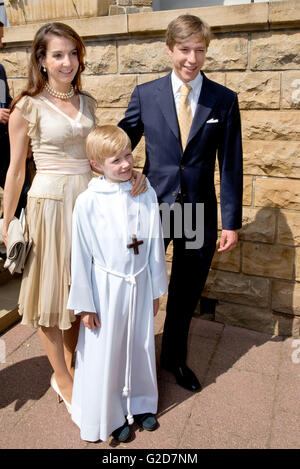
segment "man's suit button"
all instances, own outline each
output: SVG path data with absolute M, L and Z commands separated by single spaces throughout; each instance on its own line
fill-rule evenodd
M 174 198 L 177 194 L 177 192 L 175 190 L 173 193 L 172 191 L 172 196 L 174 196 Z
M 185 168 L 184 164 L 183 166 L 182 164 L 180 167 L 181 170 L 184 170 Z

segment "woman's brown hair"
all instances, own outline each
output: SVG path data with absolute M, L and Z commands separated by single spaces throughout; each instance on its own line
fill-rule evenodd
M 79 65 L 78 70 L 72 82 L 75 92 L 81 93 L 81 74 L 85 67 L 84 63 L 85 49 L 84 43 L 78 34 L 69 26 L 63 23 L 55 22 L 44 24 L 36 34 L 32 44 L 29 68 L 28 82 L 26 89 L 21 92 L 12 102 L 11 109 L 13 109 L 16 103 L 25 95 L 34 96 L 40 93 L 43 89 L 47 80 L 47 72 L 44 72 L 41 63 L 42 59 L 46 57 L 47 46 L 49 38 L 54 35 L 69 39 L 74 42 L 77 50 Z

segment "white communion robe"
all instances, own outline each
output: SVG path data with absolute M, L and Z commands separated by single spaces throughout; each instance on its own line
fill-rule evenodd
M 155 414 L 157 410 L 158 393 L 157 388 L 153 317 L 153 299 L 158 298 L 167 292 L 167 274 L 159 211 L 156 195 L 153 188 L 149 186 L 146 192 L 136 197 L 129 195 L 132 186 L 129 182 L 117 183 L 110 183 L 102 177 L 91 180 L 87 189 L 77 199 L 73 213 L 71 270 L 72 280 L 68 305 L 68 309 L 74 309 L 76 314 L 82 311 L 98 313 L 101 328 L 90 330 L 81 323 L 77 348 L 72 401 L 72 419 L 80 428 L 81 439 L 89 441 L 107 440 L 111 433 L 124 424 L 126 415 L 131 424 L 133 415 L 149 412 Z M 144 241 L 138 246 L 139 254 L 134 254 L 134 250 L 127 247 L 132 241 L 132 235 L 136 235 L 138 241 Z

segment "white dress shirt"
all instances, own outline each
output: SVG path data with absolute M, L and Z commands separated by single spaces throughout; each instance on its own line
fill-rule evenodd
M 188 97 L 190 104 L 193 117 L 194 117 L 201 90 L 202 86 L 203 78 L 200 72 L 195 79 L 187 83 L 192 87 Z M 178 114 L 178 109 L 180 97 L 180 88 L 184 82 L 178 78 L 173 69 L 171 76 L 172 87 L 176 108 Z

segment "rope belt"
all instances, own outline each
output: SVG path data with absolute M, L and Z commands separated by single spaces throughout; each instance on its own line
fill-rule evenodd
M 125 384 L 123 388 L 122 395 L 127 398 L 127 419 L 129 424 L 133 424 L 134 420 L 130 409 L 131 387 L 132 359 L 133 336 L 134 334 L 134 325 L 136 309 L 136 298 L 137 294 L 136 281 L 136 277 L 145 270 L 148 266 L 148 261 L 140 270 L 133 274 L 125 274 L 115 271 L 109 269 L 103 266 L 93 257 L 93 262 L 96 267 L 105 272 L 121 278 L 130 283 L 130 289 L 129 310 L 128 317 L 127 340 L 126 361 L 125 380 Z

